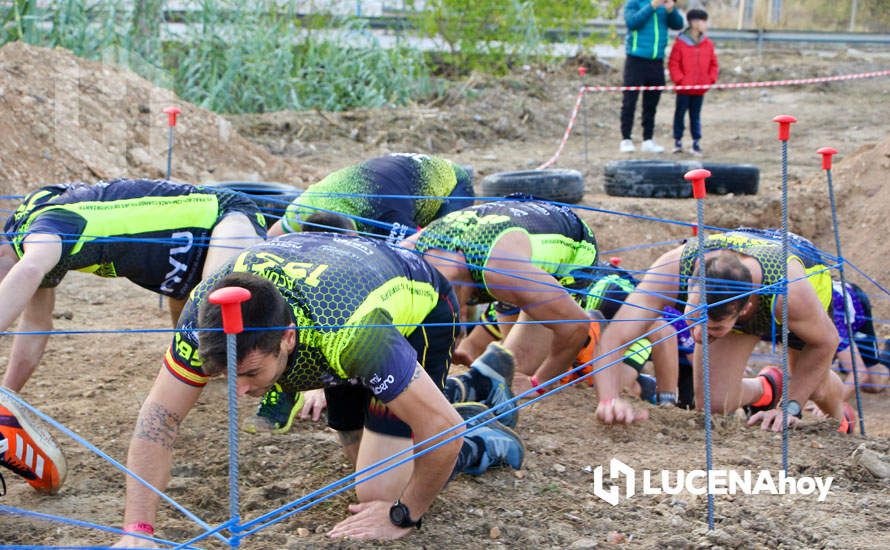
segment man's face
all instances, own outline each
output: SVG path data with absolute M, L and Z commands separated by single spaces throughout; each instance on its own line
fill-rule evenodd
M 716 320 L 709 317 L 707 323 L 708 338 L 709 342 L 715 339 L 723 337 L 730 333 L 738 318 L 738 315 L 732 315 L 719 320 Z M 691 328 L 692 337 L 696 343 L 701 344 L 703 331 L 701 325 L 697 325 Z
M 255 397 L 262 397 L 269 390 L 282 375 L 287 366 L 288 357 L 295 344 L 295 331 L 288 329 L 282 339 L 281 346 L 277 355 L 256 350 L 248 353 L 237 367 L 236 393 L 240 397 L 246 394 Z

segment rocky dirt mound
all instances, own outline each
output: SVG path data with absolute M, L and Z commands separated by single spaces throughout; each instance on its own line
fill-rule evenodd
M 162 108 L 176 104 L 183 110 L 177 128 L 172 178 L 193 183 L 241 178 L 304 181 L 303 172 L 293 161 L 272 156 L 261 147 L 242 138 L 223 117 L 179 100 L 172 92 L 156 86 L 128 70 L 81 59 L 64 50 L 52 50 L 11 42 L 0 50 L 0 100 L 4 114 L 0 119 L 0 189 L 1 194 L 17 194 L 45 183 L 76 180 L 91 181 L 116 177 L 164 177 L 166 169 L 167 121 Z

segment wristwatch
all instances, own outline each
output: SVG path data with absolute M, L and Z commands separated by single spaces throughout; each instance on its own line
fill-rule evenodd
M 389 516 L 392 523 L 398 527 L 405 528 L 415 527 L 419 529 L 421 526 L 422 518 L 419 518 L 415 521 L 411 519 L 410 511 L 406 505 L 397 500 L 390 509 Z
M 802 409 L 800 404 L 795 400 L 789 400 L 787 404 L 787 411 L 788 415 L 797 417 L 798 419 L 802 418 Z

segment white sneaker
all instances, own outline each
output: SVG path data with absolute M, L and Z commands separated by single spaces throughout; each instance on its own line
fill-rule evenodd
M 656 153 L 660 153 L 664 152 L 664 147 L 658 145 L 651 139 L 642 142 L 641 149 L 644 152 Z
M 633 153 L 636 149 L 631 139 L 625 139 L 620 142 L 619 150 L 623 153 Z

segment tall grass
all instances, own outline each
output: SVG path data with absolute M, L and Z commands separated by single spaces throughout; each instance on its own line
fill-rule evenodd
M 234 20 L 223 2 L 204 0 L 189 19 L 184 44 L 172 53 L 176 69 L 176 91 L 183 97 L 213 110 L 228 112 L 254 112 L 314 108 L 333 110 L 402 104 L 431 90 L 430 75 L 419 52 L 402 48 L 384 49 L 358 20 L 345 20 L 332 28 L 317 29 L 312 21 L 298 19 L 295 2 L 269 9 L 269 2 L 255 1 L 240 4 L 240 16 Z
M 403 104 L 431 93 L 436 87 L 421 53 L 403 48 L 384 49 L 362 22 L 320 14 L 317 18 L 297 18 L 298 2 L 195 0 L 186 3 L 182 23 L 167 27 L 171 32 L 160 33 L 161 20 L 145 23 L 146 14 L 160 17 L 163 0 L 61 0 L 48 9 L 39 9 L 35 0 L 15 0 L 0 4 L 0 42 L 20 40 L 39 46 L 67 48 L 82 58 L 116 60 L 161 85 L 170 85 L 181 98 L 218 112 L 235 113 L 314 108 L 332 110 Z M 156 9 L 133 12 L 149 1 L 161 5 Z

